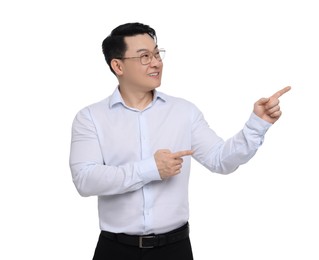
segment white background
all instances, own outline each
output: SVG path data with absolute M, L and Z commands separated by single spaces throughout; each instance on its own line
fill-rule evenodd
M 78 195 L 72 182 L 68 162 L 72 119 L 78 110 L 109 95 L 116 85 L 116 80 L 107 67 L 101 51 L 101 42 L 113 28 L 123 23 L 137 21 L 151 25 L 157 32 L 159 46 L 167 49 L 161 91 L 188 99 L 201 109 L 212 128 L 225 139 L 236 133 L 249 117 L 254 102 L 261 97 L 270 95 L 289 84 L 293 89 L 281 98 L 283 117 L 268 131 L 264 144 L 253 159 L 233 174 L 226 176 L 211 173 L 194 161 L 190 180 L 191 236 L 195 260 L 214 259 L 222 260 L 239 259 L 319 259 L 318 168 L 318 107 L 319 37 L 319 11 L 316 1 L 305 0 L 295 1 L 281 0 L 255 1 L 251 0 L 195 1 L 86 1 L 80 0 L 30 1 L 8 1 L 0 3 L 0 74 L 0 111 L 1 115 L 0 142 L 1 161 L 0 176 L 0 236 L 1 242 L 0 259 L 91 259 L 99 235 L 96 198 L 83 198 Z

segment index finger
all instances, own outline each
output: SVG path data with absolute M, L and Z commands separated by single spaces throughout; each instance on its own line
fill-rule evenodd
M 273 93 L 272 97 L 279 98 L 280 97 L 291 89 L 291 87 L 289 86 L 286 87 L 280 90 L 274 94 Z
M 185 151 L 181 151 L 173 153 L 170 155 L 174 158 L 179 158 L 185 156 L 192 155 L 193 153 L 193 151 L 191 150 L 183 150 Z

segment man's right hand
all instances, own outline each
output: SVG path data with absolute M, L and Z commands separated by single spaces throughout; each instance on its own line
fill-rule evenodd
M 165 149 L 161 149 L 163 150 L 158 150 L 154 155 L 154 156 L 159 173 L 162 179 L 166 179 L 170 177 L 174 176 L 180 173 L 181 171 L 183 161 L 182 157 L 184 156 L 188 156 L 193 154 L 193 151 L 189 150 L 186 150 L 173 153 L 169 150 Z

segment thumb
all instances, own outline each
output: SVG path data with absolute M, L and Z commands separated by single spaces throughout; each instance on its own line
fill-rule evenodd
M 256 105 L 263 105 L 267 103 L 270 99 L 271 98 L 263 98 L 259 99 L 256 103 Z

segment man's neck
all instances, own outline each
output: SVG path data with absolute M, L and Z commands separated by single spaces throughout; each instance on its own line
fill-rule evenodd
M 123 100 L 128 107 L 134 108 L 139 110 L 143 110 L 152 102 L 153 98 L 153 92 L 152 90 L 147 92 L 139 91 L 133 90 L 135 91 L 131 91 L 128 89 L 119 87 L 119 90 L 123 99 Z

